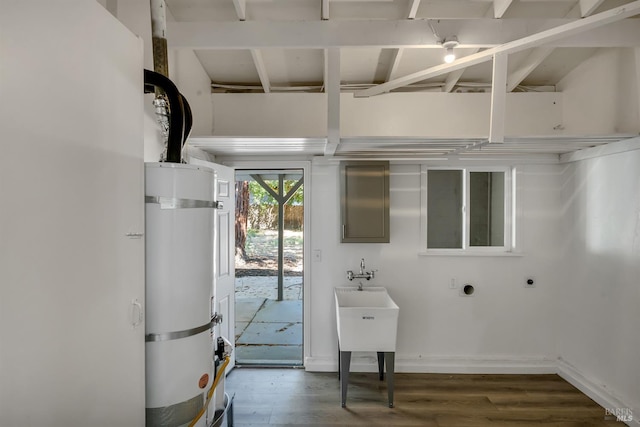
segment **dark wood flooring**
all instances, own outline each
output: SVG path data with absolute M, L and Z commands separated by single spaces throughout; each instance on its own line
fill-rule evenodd
M 607 416 L 604 409 L 557 375 L 460 375 L 438 374 L 395 374 L 395 408 L 388 408 L 386 382 L 379 382 L 377 373 L 351 373 L 346 408 L 340 406 L 340 384 L 336 373 L 308 373 L 301 369 L 247 368 L 236 368 L 226 378 L 226 392 L 234 396 L 234 427 L 280 426 L 424 426 L 428 427 L 525 426 L 582 427 L 593 426 L 624 426 Z

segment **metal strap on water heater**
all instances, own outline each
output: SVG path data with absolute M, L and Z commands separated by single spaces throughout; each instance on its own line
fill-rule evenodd
M 191 199 L 174 198 L 159 196 L 145 196 L 145 202 L 150 203 L 159 204 L 161 209 L 173 209 L 196 208 L 204 208 L 223 209 L 223 202 L 219 201 L 211 201 Z
M 215 313 L 210 322 L 204 325 L 186 330 L 170 332 L 160 333 L 156 333 L 146 334 L 145 338 L 145 342 L 153 342 L 166 341 L 189 337 L 204 332 L 208 330 L 214 326 L 222 322 L 222 315 Z

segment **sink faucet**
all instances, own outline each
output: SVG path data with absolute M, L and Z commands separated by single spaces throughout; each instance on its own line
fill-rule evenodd
M 375 277 L 375 270 L 369 271 L 370 272 L 365 271 L 365 261 L 363 257 L 361 260 L 359 273 L 355 273 L 351 270 L 347 271 L 347 278 L 350 282 L 354 279 L 364 279 L 369 280 Z M 359 291 L 362 287 L 362 282 L 360 282 Z

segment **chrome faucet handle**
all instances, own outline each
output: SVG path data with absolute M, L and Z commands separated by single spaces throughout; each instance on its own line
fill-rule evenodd
M 347 270 L 347 279 L 350 281 L 352 281 L 354 277 L 354 275 L 353 271 L 349 270 L 348 272 Z

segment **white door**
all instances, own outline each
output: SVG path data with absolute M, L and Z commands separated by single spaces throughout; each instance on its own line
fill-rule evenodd
M 205 165 L 216 171 L 215 200 L 223 203 L 222 209 L 216 209 L 215 229 L 214 266 L 214 305 L 213 310 L 222 316 L 222 323 L 215 327 L 215 336 L 221 336 L 225 338 L 235 347 L 235 172 L 233 168 L 193 158 L 189 163 Z M 233 368 L 235 364 L 235 352 L 233 352 L 227 370 Z

